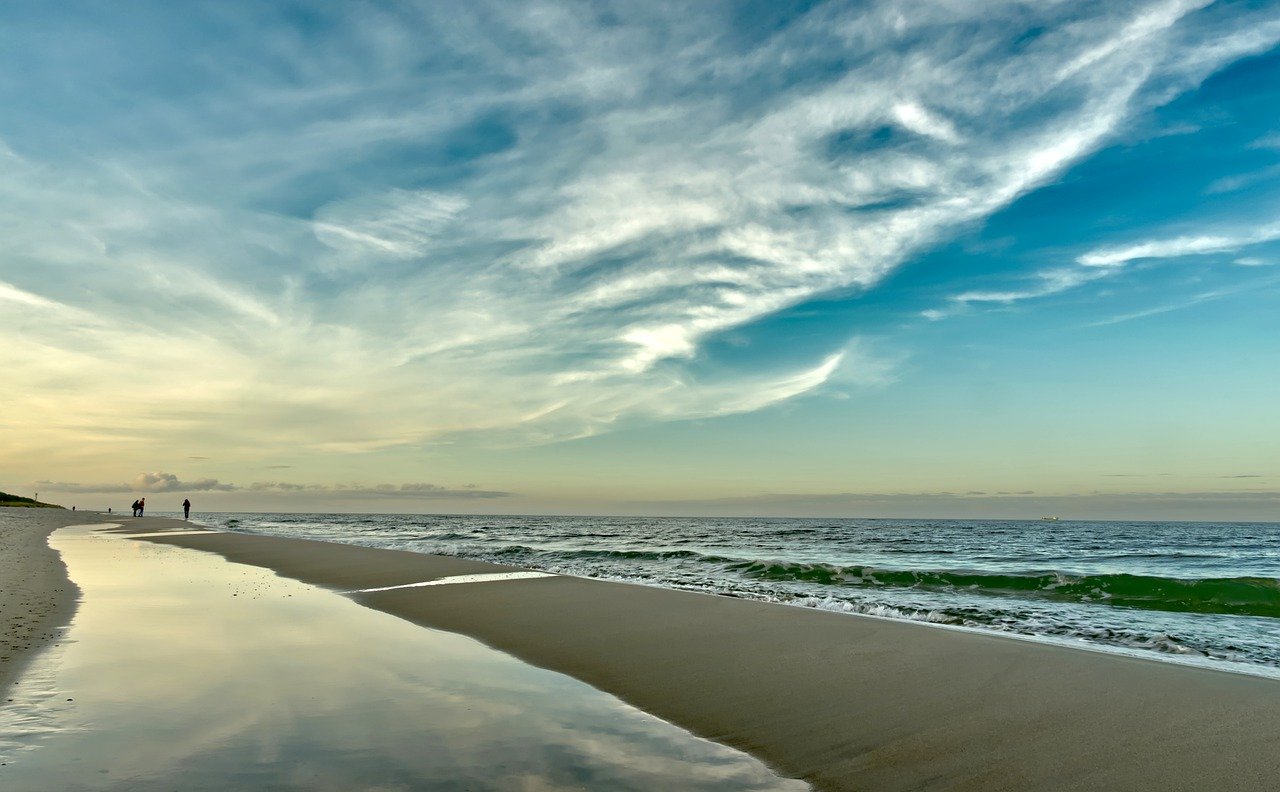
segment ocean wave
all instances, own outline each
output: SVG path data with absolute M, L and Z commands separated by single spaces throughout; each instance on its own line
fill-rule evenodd
M 929 610 L 914 608 L 894 606 L 882 603 L 867 603 L 845 600 L 832 597 L 801 597 L 790 600 L 775 600 L 788 604 L 841 613 L 875 616 L 876 617 L 960 626 L 966 623 L 964 619 L 936 609 Z
M 911 588 L 939 591 L 960 591 L 996 595 L 1013 595 L 1173 612 L 1280 617 L 1280 579 L 1256 577 L 1186 579 L 1126 574 L 1074 575 L 1062 572 L 988 573 L 939 570 L 888 570 L 869 567 L 752 560 L 728 564 L 728 568 L 746 577 L 774 581 L 793 581 L 824 585 L 876 588 Z
M 522 545 L 511 545 L 488 551 L 494 555 L 505 556 L 529 556 L 528 562 L 532 563 L 539 559 L 562 561 L 573 560 L 590 560 L 651 561 L 692 560 L 697 562 L 718 564 L 734 562 L 738 559 L 704 554 L 690 550 L 641 550 L 619 549 L 584 549 L 566 550 L 540 549 Z

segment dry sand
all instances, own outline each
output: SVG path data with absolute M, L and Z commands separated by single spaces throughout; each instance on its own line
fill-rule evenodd
M 1280 727 L 1280 683 L 1270 680 L 1004 638 L 713 596 L 583 579 L 553 578 L 413 588 L 353 595 L 363 603 L 420 624 L 469 635 L 530 662 L 576 677 L 691 731 L 758 755 L 784 774 L 807 779 L 821 789 L 1127 789 L 1268 789 L 1280 787 L 1280 760 L 1273 744 Z M 231 560 L 271 568 L 289 577 L 341 590 L 398 585 L 449 576 L 510 570 L 480 562 L 293 539 L 218 534 L 146 540 L 214 551 Z M 154 530 L 171 521 L 144 520 Z

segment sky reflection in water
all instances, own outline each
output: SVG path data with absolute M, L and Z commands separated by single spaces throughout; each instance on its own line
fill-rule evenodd
M 497 790 L 806 789 L 802 783 L 778 778 L 752 757 L 691 735 L 570 678 L 524 664 L 463 637 L 416 627 L 324 591 L 202 553 L 102 535 L 81 528 L 60 530 L 53 539 L 84 596 L 64 642 L 35 660 L 0 717 L 0 786 L 7 790 L 309 789 L 324 790 L 492 789 Z

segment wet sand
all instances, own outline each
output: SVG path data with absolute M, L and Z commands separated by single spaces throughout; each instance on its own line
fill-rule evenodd
M 74 609 L 77 590 L 67 578 L 66 569 L 56 552 L 47 545 L 48 536 L 56 527 L 96 521 L 81 513 L 57 509 L 0 507 L 0 691 L 11 687 L 33 654 L 56 638 L 58 628 L 68 622 Z
M 540 669 L 460 635 L 419 627 L 331 592 L 206 553 L 103 534 L 88 525 L 55 531 L 50 539 L 82 593 L 64 640 L 35 657 L 0 708 L 0 788 L 8 792 L 221 792 L 225 790 L 467 790 L 482 792 L 598 790 L 612 792 L 803 792 L 803 782 L 779 778 L 754 757 L 699 738 L 568 676 Z
M 1280 725 L 1280 683 L 1271 680 L 965 632 L 684 592 L 567 577 L 427 586 L 350 594 L 359 602 L 413 622 L 467 635 L 533 664 L 568 674 L 691 731 L 759 756 L 785 775 L 806 779 L 821 789 L 1265 789 L 1280 786 L 1280 761 L 1272 743 Z M 269 568 L 294 579 L 342 591 L 399 586 L 450 577 L 511 571 L 488 563 L 310 541 L 223 533 L 142 539 L 207 550 L 233 561 Z M 180 522 L 147 519 L 149 530 L 180 526 Z

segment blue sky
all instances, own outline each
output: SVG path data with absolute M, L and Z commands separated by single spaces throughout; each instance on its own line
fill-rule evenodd
M 702 3 L 374 3 L 132 3 L 8 4 L 0 41 L 0 367 L 14 375 L 0 383 L 0 486 L 86 502 L 197 493 L 209 507 L 301 510 L 714 513 L 876 516 L 1086 516 L 1275 519 L 1280 510 L 1279 424 L 1274 409 L 1280 376 L 1280 9 L 1268 3 Z

